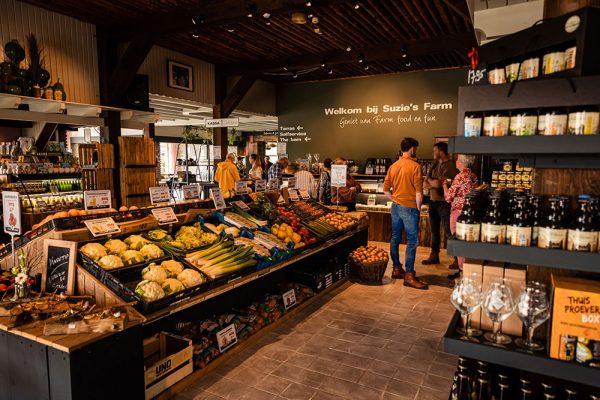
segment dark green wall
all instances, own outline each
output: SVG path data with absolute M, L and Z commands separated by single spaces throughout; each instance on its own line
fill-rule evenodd
M 393 158 L 399 149 L 400 140 L 407 135 L 418 138 L 420 145 L 418 157 L 431 158 L 431 150 L 435 136 L 455 136 L 456 126 L 458 86 L 462 85 L 465 79 L 465 71 L 460 69 L 438 71 L 416 72 L 315 83 L 305 83 L 282 85 L 277 88 L 277 107 L 280 129 L 280 141 L 287 139 L 287 152 L 291 159 L 303 157 L 307 153 L 320 153 L 320 158 L 341 156 L 358 161 L 362 165 L 367 157 Z M 347 115 L 325 115 L 325 109 L 340 109 L 361 109 L 362 113 Z M 382 112 L 384 105 L 407 107 L 409 111 Z M 425 109 L 425 103 L 450 105 L 443 109 Z M 378 106 L 377 114 L 367 112 L 367 107 Z M 349 121 L 353 123 L 341 128 L 342 120 Z

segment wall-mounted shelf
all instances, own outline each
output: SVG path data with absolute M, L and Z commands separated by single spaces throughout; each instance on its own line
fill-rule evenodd
M 470 342 L 459 339 L 460 335 L 455 332 L 460 323 L 460 314 L 456 313 L 443 339 L 443 351 L 453 354 L 488 362 L 507 367 L 531 372 L 600 388 L 599 369 L 582 365 L 572 362 L 567 362 L 550 358 L 543 353 L 531 353 L 520 351 L 513 343 L 504 348 L 494 346 L 490 344 Z

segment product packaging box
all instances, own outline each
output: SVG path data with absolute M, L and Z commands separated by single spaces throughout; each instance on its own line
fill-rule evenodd
M 552 318 L 550 340 L 550 357 L 567 361 L 574 361 L 594 367 L 600 367 L 600 281 L 552 275 L 552 282 L 553 289 Z

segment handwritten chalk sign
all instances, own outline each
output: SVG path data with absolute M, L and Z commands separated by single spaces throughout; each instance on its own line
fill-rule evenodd
M 44 242 L 44 255 L 43 257 L 44 263 L 42 271 L 42 291 L 50 293 L 58 292 L 70 294 L 74 294 L 75 274 L 76 252 L 77 243 L 75 242 L 51 239 L 46 239 Z

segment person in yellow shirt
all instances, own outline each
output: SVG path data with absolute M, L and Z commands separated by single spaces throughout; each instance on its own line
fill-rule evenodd
M 235 164 L 235 154 L 231 153 L 227 155 L 227 156 L 225 161 L 218 163 L 216 170 L 214 179 L 218 184 L 220 189 L 224 196 L 234 190 L 236 181 L 240 180 L 240 176 L 237 168 Z

